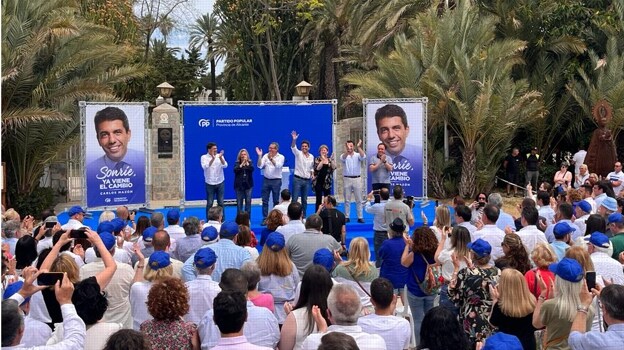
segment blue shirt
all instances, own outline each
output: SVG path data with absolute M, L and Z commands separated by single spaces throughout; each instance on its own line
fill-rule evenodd
M 87 180 L 87 207 L 108 206 L 117 206 L 127 204 L 138 204 L 146 202 L 145 183 L 145 159 L 146 155 L 142 152 L 132 149 L 128 149 L 124 158 L 120 162 L 115 162 L 104 155 L 93 160 L 88 159 L 86 176 Z
M 386 278 L 391 281 L 395 289 L 402 288 L 404 287 L 408 276 L 408 270 L 406 267 L 402 266 L 400 260 L 405 247 L 405 242 L 403 237 L 394 237 L 383 242 L 378 253 L 378 257 L 383 260 L 380 270 L 380 276 Z
M 566 250 L 570 248 L 570 246 L 564 242 L 560 241 L 554 241 L 554 242 L 550 244 L 557 256 L 559 261 L 565 257 Z
M 409 292 L 413 295 L 417 297 L 424 297 L 429 296 L 422 291 L 419 286 L 416 280 L 415 275 L 421 283 L 425 277 L 425 273 L 427 268 L 427 264 L 421 254 L 415 251 L 413 251 L 414 259 L 412 264 L 408 269 L 407 278 L 407 287 Z M 433 258 L 427 262 L 430 264 L 434 264 L 435 262 Z
M 217 242 L 208 246 L 217 254 L 217 260 L 215 269 L 212 275 L 212 279 L 217 282 L 220 282 L 220 277 L 224 270 L 231 268 L 239 269 L 246 261 L 251 260 L 251 256 L 248 250 L 242 247 L 235 245 L 232 240 L 222 238 Z M 195 253 L 185 261 L 185 262 L 182 268 L 182 276 L 185 282 L 196 280 L 197 272 L 194 266 L 194 259 Z
M 622 349 L 622 344 L 624 341 L 624 324 L 614 324 L 609 326 L 606 332 L 601 332 L 593 331 L 582 333 L 575 331 L 571 332 L 568 339 L 568 344 L 572 350 L 618 350 Z
M 556 223 L 565 222 L 569 224 L 569 226 L 570 226 L 576 229 L 575 231 L 571 232 L 570 237 L 570 241 L 574 241 L 579 237 L 583 236 L 584 234 L 585 233 L 581 232 L 580 228 L 570 220 L 564 219 L 565 220 L 560 220 Z M 547 226 L 545 233 L 545 235 L 549 243 L 553 243 L 555 241 L 555 237 L 553 231 L 556 224 L 552 224 Z
M 511 215 L 506 213 L 501 209 L 500 212 L 498 220 L 496 222 L 496 226 L 503 231 L 505 231 L 506 226 L 508 226 L 513 230 L 515 231 L 515 223 L 512 216 Z

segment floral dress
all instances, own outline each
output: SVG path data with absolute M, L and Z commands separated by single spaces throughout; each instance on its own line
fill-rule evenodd
M 489 286 L 492 282 L 497 283 L 500 275 L 500 270 L 496 267 L 485 268 L 475 267 L 471 269 L 465 267 L 459 271 L 455 288 L 449 288 L 448 293 L 449 297 L 459 309 L 459 319 L 464 330 L 473 344 L 486 338 L 493 333 L 494 329 L 488 321 L 492 304 L 492 300 L 489 289 Z
M 181 320 L 172 321 L 170 320 L 149 320 L 142 323 L 140 327 L 140 330 L 146 337 L 152 345 L 152 349 L 165 350 L 191 350 L 193 335 L 197 328 L 197 327 L 194 323 Z

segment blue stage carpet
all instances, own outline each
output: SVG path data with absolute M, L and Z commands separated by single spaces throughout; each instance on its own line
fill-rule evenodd
M 355 204 L 351 204 L 351 222 L 346 224 L 347 240 L 347 248 L 352 238 L 363 237 L 368 241 L 371 252 L 371 260 L 375 261 L 375 255 L 373 243 L 373 216 L 364 212 L 364 216 L 365 224 L 357 223 Z M 416 202 L 414 209 L 415 224 L 414 227 L 418 227 L 422 225 L 421 210 L 427 216 L 429 224 L 433 223 L 435 207 L 432 201 L 426 202 Z M 251 230 L 257 233 L 262 231 L 261 220 L 262 222 L 262 210 L 261 205 L 253 205 L 251 215 Z M 205 219 L 205 207 L 186 207 L 181 213 L 180 220 L 183 221 L 185 217 L 196 216 L 201 220 Z M 97 228 L 99 217 L 102 211 L 90 211 L 92 218 L 85 218 L 84 223 L 88 226 L 95 230 Z M 225 220 L 234 220 L 236 216 L 236 206 L 225 206 Z M 60 223 L 66 223 L 69 219 L 67 213 L 65 212 L 58 215 Z M 160 212 L 166 216 L 166 212 L 171 208 L 157 208 L 152 210 Z M 314 213 L 314 204 L 308 204 L 307 213 Z M 150 213 L 138 211 L 137 216 L 149 216 Z M 341 202 L 337 208 L 344 212 L 344 206 Z

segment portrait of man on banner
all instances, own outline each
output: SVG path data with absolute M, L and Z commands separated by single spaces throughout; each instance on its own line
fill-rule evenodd
M 411 195 L 419 197 L 423 196 L 423 151 L 424 147 L 423 132 L 423 102 L 403 102 L 401 103 L 370 103 L 366 104 L 367 118 L 367 153 L 369 159 L 377 153 L 376 147 L 381 141 L 385 146 L 385 155 L 389 157 L 393 167 L 391 172 L 390 179 L 392 185 L 401 185 L 405 190 L 406 195 Z
M 145 202 L 145 165 L 144 132 L 144 117 L 145 113 L 143 105 L 120 105 L 114 106 L 97 105 L 87 105 L 86 116 L 87 121 L 85 134 L 86 148 L 87 207 L 106 206 L 114 206 L 132 204 L 141 204 Z

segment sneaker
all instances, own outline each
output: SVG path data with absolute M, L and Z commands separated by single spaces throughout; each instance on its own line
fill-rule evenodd
M 347 223 L 351 222 L 350 221 L 350 218 L 346 218 L 345 221 Z
M 364 219 L 360 218 L 356 221 L 359 223 L 365 223 Z

